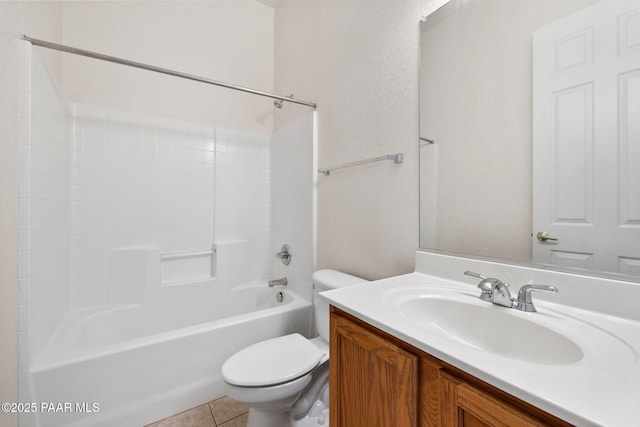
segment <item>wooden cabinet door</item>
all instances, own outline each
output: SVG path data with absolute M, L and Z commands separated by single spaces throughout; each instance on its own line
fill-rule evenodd
M 516 408 L 465 382 L 453 376 L 444 374 L 442 380 L 442 427 L 523 427 L 544 426 L 547 425 L 523 413 Z
M 418 371 L 418 357 L 343 317 L 332 313 L 331 320 L 330 365 L 330 426 L 335 427 L 413 427 L 417 425 Z

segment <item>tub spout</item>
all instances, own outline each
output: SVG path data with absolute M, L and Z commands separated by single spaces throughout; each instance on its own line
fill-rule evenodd
M 269 287 L 280 286 L 285 286 L 289 283 L 288 282 L 286 277 L 278 279 L 268 281 L 268 283 Z

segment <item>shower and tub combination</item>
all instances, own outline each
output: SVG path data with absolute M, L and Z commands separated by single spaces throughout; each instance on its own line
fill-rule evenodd
M 263 283 L 220 290 L 205 285 L 184 295 L 175 295 L 168 299 L 147 303 L 88 309 L 71 313 L 65 320 L 30 372 L 34 398 L 39 402 L 68 402 L 84 404 L 88 409 L 97 404 L 98 412 L 40 413 L 40 426 L 94 425 L 99 426 L 143 425 L 209 401 L 226 394 L 220 369 L 227 358 L 244 347 L 266 339 L 296 332 L 309 335 L 310 302 L 293 292 L 276 290 Z M 285 298 L 281 303 L 276 300 L 277 292 L 284 292 Z
M 39 427 L 144 425 L 225 395 L 221 364 L 238 350 L 263 340 L 293 333 L 309 336 L 312 331 L 311 278 L 315 240 L 315 111 L 270 135 L 163 118 L 152 114 L 127 111 L 65 100 L 32 44 L 83 55 L 88 52 L 25 37 L 22 121 L 20 211 L 20 401 L 62 404 L 61 410 L 21 414 L 21 425 Z M 241 90 L 246 89 L 134 62 L 137 68 Z M 283 102 L 295 102 L 314 107 L 313 103 L 247 89 L 251 93 Z M 272 197 L 272 188 L 287 187 L 287 193 Z M 115 58 L 93 53 L 91 57 L 109 61 Z M 283 255 L 282 244 L 287 242 L 290 256 Z

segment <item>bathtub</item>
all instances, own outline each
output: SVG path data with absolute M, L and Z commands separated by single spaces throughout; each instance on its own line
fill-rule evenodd
M 309 336 L 311 313 L 311 303 L 290 291 L 283 291 L 283 301 L 279 301 L 278 292 L 263 283 L 216 290 L 215 286 L 200 286 L 189 290 L 169 291 L 144 304 L 118 305 L 71 312 L 30 369 L 30 385 L 33 399 L 39 407 L 31 421 L 38 427 L 123 426 L 142 426 L 225 395 L 220 366 L 230 355 L 247 346 L 262 340 L 294 332 Z

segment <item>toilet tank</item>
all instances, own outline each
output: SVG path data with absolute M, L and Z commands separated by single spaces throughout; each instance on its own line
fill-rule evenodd
M 324 340 L 329 341 L 329 304 L 317 295 L 320 292 L 341 288 L 358 284 L 366 283 L 368 280 L 334 270 L 319 270 L 312 274 L 313 290 L 314 312 L 316 328 L 319 334 Z

